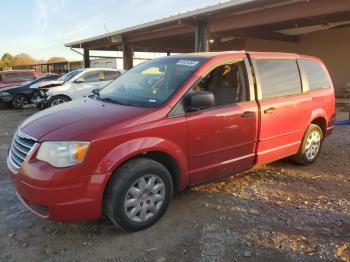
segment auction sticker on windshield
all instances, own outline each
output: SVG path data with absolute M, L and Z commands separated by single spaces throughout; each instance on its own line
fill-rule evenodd
M 180 60 L 175 64 L 180 65 L 191 66 L 195 66 L 199 63 L 198 61 L 184 60 Z

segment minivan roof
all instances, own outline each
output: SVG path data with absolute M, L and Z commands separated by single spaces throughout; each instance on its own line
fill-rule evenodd
M 264 52 L 250 51 L 240 50 L 238 51 L 232 51 L 212 52 L 190 53 L 180 54 L 172 56 L 173 57 L 185 57 L 189 56 L 194 57 L 204 57 L 208 58 L 220 56 L 224 56 L 230 54 L 247 54 L 260 58 L 271 58 L 280 59 L 284 58 L 293 59 L 302 58 L 316 60 L 322 62 L 319 58 L 307 55 L 302 55 L 294 53 L 278 52 Z

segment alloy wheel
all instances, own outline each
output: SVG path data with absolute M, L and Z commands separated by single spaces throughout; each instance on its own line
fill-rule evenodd
M 15 98 L 15 102 L 16 108 L 23 108 L 25 104 L 26 106 L 27 102 L 27 101 L 25 97 L 23 96 L 19 96 Z
M 305 148 L 305 152 L 306 158 L 310 161 L 311 161 L 316 157 L 319 152 L 321 144 L 321 137 L 320 133 L 316 130 L 314 130 L 314 131 L 310 133 L 307 139 L 306 145 Z
M 136 180 L 129 188 L 126 195 L 124 202 L 124 206 L 125 212 L 130 220 L 137 222 L 143 222 L 147 221 L 157 214 L 161 208 L 163 204 L 165 197 L 165 185 L 163 181 L 159 176 L 155 175 L 144 175 Z

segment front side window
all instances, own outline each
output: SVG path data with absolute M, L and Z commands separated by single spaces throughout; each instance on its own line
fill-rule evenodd
M 177 57 L 166 57 L 145 62 L 129 70 L 100 91 L 98 99 L 99 99 L 109 102 L 141 107 L 157 107 L 165 103 L 181 86 L 208 58 L 190 57 L 181 58 Z
M 61 81 L 66 82 L 70 80 L 76 76 L 83 71 L 81 69 L 77 69 L 79 70 L 76 70 L 69 72 L 65 74 L 59 78 L 58 77 L 57 81 Z
M 211 71 L 200 80 L 189 92 L 185 97 L 184 106 L 186 111 L 191 112 L 190 98 L 193 93 L 200 92 L 211 92 L 214 96 L 214 107 L 224 106 L 241 102 L 246 101 L 248 96 L 246 87 L 245 82 L 244 65 L 243 61 L 237 61 L 224 64 L 217 67 Z
M 275 98 L 298 94 L 302 93 L 302 86 L 299 71 L 296 60 L 280 59 L 259 59 L 261 60 L 256 60 L 257 68 L 260 78 L 261 85 L 262 99 Z
M 331 87 L 330 86 L 330 81 L 328 76 L 326 72 L 319 62 L 313 60 L 301 59 L 299 61 L 302 65 L 306 73 L 309 85 L 309 89 L 312 90 Z
M 94 82 L 98 82 L 100 79 L 100 71 L 91 71 L 93 72 L 88 72 L 83 75 L 82 78 L 83 80 L 84 78 L 84 82 L 87 83 Z

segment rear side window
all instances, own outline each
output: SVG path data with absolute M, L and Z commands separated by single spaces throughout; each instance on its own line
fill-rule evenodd
M 300 59 L 299 61 L 302 65 L 306 73 L 309 85 L 309 89 L 312 90 L 331 87 L 330 86 L 330 81 L 328 76 L 326 72 L 320 63 L 314 60 Z
M 302 92 L 302 88 L 300 76 L 299 71 L 296 60 L 274 59 L 261 59 L 256 61 L 257 67 L 261 82 L 262 96 L 263 99 L 273 98 L 286 96 L 290 95 L 299 94 Z
M 85 83 L 96 82 L 98 82 L 100 79 L 100 72 L 98 71 L 90 71 L 92 72 L 88 72 L 84 74 L 82 78 L 83 78 Z
M 9 81 L 14 80 L 27 79 L 31 79 L 36 78 L 32 75 L 34 74 L 23 72 L 14 72 L 12 73 L 5 73 L 5 79 Z
M 9 81 L 20 79 L 20 75 L 19 77 L 18 73 L 5 73 L 4 75 L 6 80 Z
M 29 73 L 24 72 L 23 73 L 19 73 L 19 75 L 17 75 L 21 78 L 26 79 L 32 79 L 36 77 L 31 73 L 27 72 Z
M 116 71 L 104 71 L 104 81 L 110 81 L 115 79 L 120 76 L 120 72 Z

